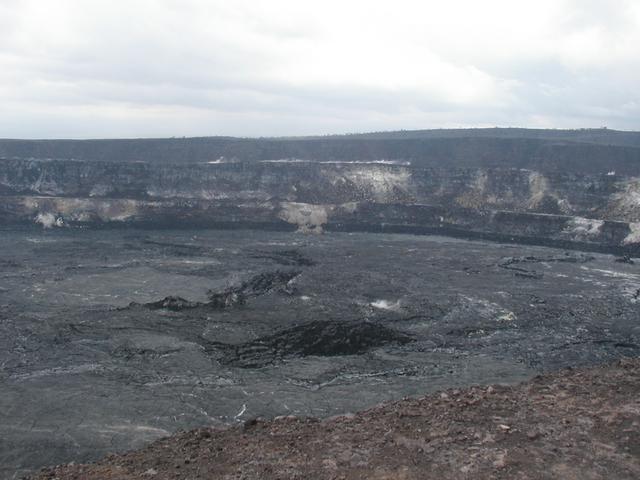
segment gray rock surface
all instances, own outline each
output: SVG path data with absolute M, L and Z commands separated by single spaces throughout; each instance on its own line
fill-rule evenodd
M 541 247 L 457 240 L 445 237 L 332 232 L 321 236 L 242 230 L 41 229 L 32 226 L 0 230 L 0 413 L 0 478 L 45 465 L 95 460 L 108 453 L 135 448 L 181 429 L 237 423 L 257 416 L 300 415 L 327 416 L 356 411 L 384 401 L 470 384 L 509 383 L 564 366 L 591 365 L 640 352 L 639 307 L 640 272 L 636 264 L 616 262 L 614 255 L 580 253 Z M 208 306 L 212 292 L 234 291 L 251 287 L 245 301 L 218 308 Z M 182 298 L 194 308 L 180 309 L 143 307 L 168 297 Z M 539 273 L 535 278 L 524 277 L 507 265 Z

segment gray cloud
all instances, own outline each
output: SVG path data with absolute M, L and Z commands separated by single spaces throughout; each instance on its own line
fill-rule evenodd
M 234 1 L 174 0 L 111 2 L 100 0 L 10 0 L 0 3 L 0 137 L 116 137 L 194 135 L 279 135 L 345 132 L 390 129 L 464 126 L 607 127 L 640 130 L 640 52 L 640 7 L 636 1 L 544 0 L 535 3 L 497 0 L 440 2 L 401 0 L 394 2 L 328 0 L 320 4 L 287 0 L 240 0 Z

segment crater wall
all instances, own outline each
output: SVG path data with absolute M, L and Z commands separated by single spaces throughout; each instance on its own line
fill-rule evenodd
M 319 233 L 325 230 L 352 230 L 448 234 L 511 241 L 613 251 L 635 252 L 640 235 L 640 150 L 634 145 L 608 145 L 541 139 L 473 139 L 372 138 L 357 135 L 353 138 L 273 140 L 216 139 L 211 145 L 210 158 L 222 153 L 229 155 L 206 161 L 185 161 L 185 157 L 204 158 L 204 139 L 191 139 L 197 155 L 175 150 L 176 160 L 171 162 L 163 154 L 160 160 L 132 161 L 131 156 L 146 158 L 161 145 L 176 147 L 171 141 L 97 141 L 96 152 L 84 159 L 0 158 L 0 221 L 4 224 L 38 224 L 46 228 L 82 226 L 99 227 L 137 225 L 236 228 L 255 227 Z M 83 153 L 88 144 L 81 142 L 2 142 L 0 147 L 39 152 Z M 109 157 L 107 146 L 127 160 L 93 158 L 100 152 Z M 348 160 L 336 160 L 337 152 L 347 152 L 359 145 Z M 301 158 L 273 158 L 278 154 L 301 153 Z M 476 156 L 471 155 L 471 145 L 477 146 Z M 386 153 L 395 156 L 393 160 L 385 160 Z

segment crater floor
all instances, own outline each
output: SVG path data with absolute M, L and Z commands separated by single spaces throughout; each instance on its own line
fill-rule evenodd
M 568 366 L 586 366 L 640 353 L 639 295 L 640 265 L 622 261 L 611 255 L 580 253 L 548 248 L 457 240 L 443 237 L 375 234 L 336 234 L 309 236 L 273 232 L 192 230 L 70 230 L 3 229 L 0 238 L 0 476 L 8 478 L 45 465 L 96 460 L 106 454 L 136 448 L 181 429 L 245 422 L 251 418 L 287 415 L 324 417 L 366 408 L 383 401 L 474 384 L 514 383 L 542 372 Z
M 234 428 L 206 428 L 178 434 L 155 442 L 142 450 L 107 457 L 96 464 L 67 465 L 41 470 L 35 479 L 95 480 L 185 479 L 314 479 L 455 480 L 466 479 L 579 480 L 587 478 L 595 480 L 636 480 L 640 475 L 640 435 L 639 422 L 640 364 L 636 358 L 598 367 L 564 370 L 541 376 L 516 386 L 474 387 L 382 404 L 358 413 L 333 417 L 323 420 L 285 416 L 269 421 L 255 420 Z

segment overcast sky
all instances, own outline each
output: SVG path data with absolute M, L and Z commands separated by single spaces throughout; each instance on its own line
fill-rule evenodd
M 640 0 L 420 0 L 334 0 L 0 0 L 0 137 L 53 138 L 228 135 L 245 136 L 290 135 L 469 126 L 600 127 L 640 130 Z

